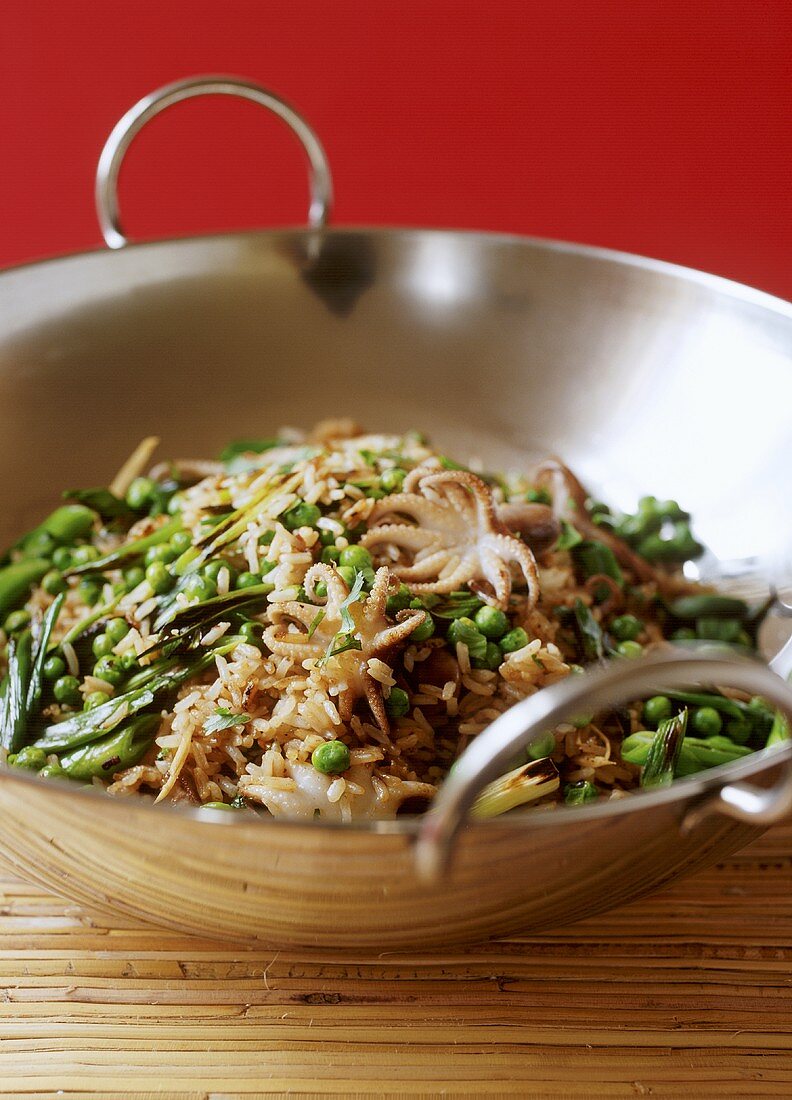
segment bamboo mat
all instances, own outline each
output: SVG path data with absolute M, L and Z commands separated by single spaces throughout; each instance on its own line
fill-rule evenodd
M 0 880 L 0 1092 L 4 1096 L 227 1098 L 281 1095 L 451 1095 L 727 1097 L 792 1096 L 792 830 L 792 825 L 775 829 L 746 852 L 655 897 L 549 935 L 506 940 L 442 957 L 409 955 L 346 960 L 328 951 L 280 952 L 251 950 L 103 919 L 7 877 Z

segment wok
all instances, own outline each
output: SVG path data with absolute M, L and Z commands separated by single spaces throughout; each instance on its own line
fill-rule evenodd
M 0 275 L 0 534 L 6 543 L 46 512 L 64 486 L 103 484 L 144 434 L 160 434 L 167 455 L 213 454 L 226 439 L 332 415 L 352 416 L 376 430 L 422 429 L 451 452 L 499 466 L 523 465 L 548 450 L 563 455 L 593 490 L 626 507 L 643 491 L 678 497 L 693 511 L 712 575 L 745 570 L 781 588 L 788 581 L 792 528 L 786 473 L 792 468 L 792 307 L 757 291 L 669 264 L 594 248 L 494 234 L 392 229 L 329 229 L 330 177 L 320 143 L 306 123 L 274 94 L 235 79 L 213 77 L 180 82 L 143 99 L 114 129 L 99 163 L 97 201 L 108 250 L 23 266 Z M 81 903 L 201 934 L 351 950 L 438 946 L 563 923 L 626 901 L 738 849 L 791 807 L 790 744 L 656 791 L 612 802 L 463 824 L 472 797 L 520 739 L 590 702 L 617 701 L 660 686 L 715 682 L 743 686 L 792 711 L 790 688 L 764 666 L 713 656 L 670 655 L 653 666 L 638 662 L 555 686 L 513 709 L 476 741 L 428 816 L 339 828 L 269 820 L 228 822 L 230 815 L 109 798 L 9 770 L 0 771 L 0 855 L 15 871 Z M 312 195 L 308 229 L 249 232 L 128 246 L 119 221 L 114 188 L 123 152 L 146 119 L 176 101 L 209 92 L 242 95 L 276 111 L 295 131 L 309 155 Z

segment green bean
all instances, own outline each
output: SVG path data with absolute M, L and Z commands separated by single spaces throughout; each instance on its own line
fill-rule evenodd
M 752 712 L 747 704 L 715 694 L 696 692 L 690 692 L 669 690 L 665 693 L 667 697 L 677 701 L 697 706 L 711 707 L 718 711 L 731 717 L 739 718 L 750 716 Z
M 44 615 L 36 642 L 26 697 L 26 714 L 28 718 L 37 711 L 40 701 L 43 688 L 44 672 L 44 667 L 47 660 L 47 652 L 51 635 L 65 599 L 65 594 L 61 593 L 57 596 Z
M 182 607 L 174 602 L 167 605 L 154 623 L 155 632 L 165 631 L 167 636 L 178 634 L 191 630 L 207 628 L 230 612 L 265 604 L 267 596 L 274 591 L 274 586 L 267 582 L 262 582 L 257 585 L 229 592 L 221 596 L 213 596 L 197 604 Z
M 728 737 L 716 736 L 706 739 L 687 737 L 683 741 L 675 771 L 675 777 L 690 775 L 702 770 L 731 762 L 751 754 L 752 749 L 734 744 Z M 631 764 L 642 766 L 646 764 L 654 736 L 650 731 L 637 731 L 626 738 L 622 744 L 621 753 L 623 759 Z
M 97 572 L 114 567 L 130 558 L 144 555 L 147 549 L 168 541 L 175 532 L 183 527 L 180 518 L 174 518 L 158 528 L 151 534 L 142 538 L 126 543 L 107 554 L 93 561 L 80 564 L 63 571 L 68 575 L 77 575 L 88 572 Z
M 124 724 L 108 736 L 77 748 L 60 758 L 60 765 L 66 775 L 73 779 L 88 780 L 96 776 L 107 778 L 115 772 L 131 767 L 139 762 L 151 745 L 154 734 L 160 722 L 159 715 L 140 715 Z
M 742 633 L 742 626 L 740 620 L 733 618 L 723 618 L 714 616 L 700 618 L 696 620 L 696 633 L 699 638 L 731 644 L 738 642 Z
M 87 537 L 91 532 L 97 517 L 96 512 L 81 503 L 61 505 L 44 520 L 39 529 L 48 532 L 60 545 L 69 545 L 74 543 L 77 539 Z
M 0 569 L 0 617 L 2 617 L 27 596 L 30 590 L 51 568 L 50 560 L 36 558 L 29 558 L 15 562 Z
M 168 667 L 164 671 L 160 665 L 135 678 L 136 684 L 125 692 L 90 710 L 81 712 L 48 727 L 35 744 L 47 751 L 57 752 L 78 747 L 94 740 L 116 727 L 128 717 L 149 708 L 188 679 L 198 674 L 214 663 L 216 655 L 230 652 L 240 640 L 236 636 L 222 639 L 222 643 L 192 661 Z
M 736 598 L 712 594 L 702 594 L 682 597 L 667 604 L 667 609 L 672 616 L 679 619 L 692 621 L 701 618 L 710 617 L 747 618 L 749 608 L 745 602 Z
M 97 513 L 105 520 L 112 520 L 124 516 L 129 517 L 130 510 L 125 501 L 116 496 L 108 489 L 104 487 L 66 490 L 62 494 L 64 499 L 76 501 Z
M 10 753 L 15 753 L 23 746 L 27 723 L 27 695 L 32 659 L 32 634 L 28 628 L 17 638 L 12 638 L 8 645 L 8 683 L 3 701 L 3 709 L 0 718 L 0 745 Z
M 789 721 L 785 715 L 780 711 L 776 711 L 775 714 L 772 727 L 767 737 L 765 747 L 770 747 L 774 745 L 790 739 L 790 728 Z

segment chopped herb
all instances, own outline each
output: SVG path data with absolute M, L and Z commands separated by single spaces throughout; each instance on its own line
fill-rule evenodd
M 311 622 L 308 633 L 308 638 L 311 638 L 325 617 L 326 613 L 324 609 L 321 609 Z
M 555 545 L 554 549 L 559 550 L 569 550 L 583 542 L 583 537 L 572 524 L 562 518 L 560 521 L 561 533 Z
M 251 720 L 251 715 L 244 713 L 237 713 L 222 707 L 218 707 L 210 718 L 205 721 L 203 728 L 204 732 L 208 734 L 218 732 L 239 725 L 243 725 Z

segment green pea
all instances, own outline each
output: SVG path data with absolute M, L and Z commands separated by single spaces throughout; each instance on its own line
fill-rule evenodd
M 202 570 L 204 576 L 214 582 L 216 582 L 220 572 L 227 567 L 227 562 L 221 558 L 217 558 L 207 563 Z
M 327 586 L 325 581 L 318 581 L 314 586 L 314 590 L 316 597 L 323 598 L 327 596 Z
M 333 545 L 328 545 L 323 548 L 320 557 L 320 561 L 326 564 L 334 564 L 339 562 L 341 551 L 339 548 Z
M 106 656 L 111 653 L 114 647 L 114 643 L 110 637 L 105 633 L 101 633 L 96 635 L 92 642 L 92 650 L 93 654 L 97 659 Z
M 350 765 L 350 755 L 349 750 L 343 742 L 335 740 L 326 742 L 315 749 L 312 754 L 311 761 L 315 769 L 324 774 L 338 774 L 347 770 Z
M 278 563 L 274 561 L 263 560 L 265 561 L 260 562 L 259 571 L 262 576 L 265 576 L 275 569 Z
M 185 530 L 176 532 L 171 536 L 170 543 L 175 555 L 178 557 L 192 547 L 192 537 L 191 533 Z
M 65 591 L 67 586 L 65 581 L 60 571 L 56 570 L 51 570 L 42 578 L 41 585 L 46 593 L 53 596 Z
M 83 706 L 84 710 L 90 710 L 102 705 L 111 699 L 111 695 L 103 691 L 95 691 L 86 695 L 84 699 Z
M 315 504 L 311 504 L 304 501 L 298 501 L 281 515 L 280 520 L 289 531 L 293 531 L 303 527 L 313 527 L 321 516 L 321 509 Z
M 86 577 L 80 580 L 77 589 L 78 595 L 83 602 L 89 606 L 93 607 L 98 601 L 101 595 L 101 585 L 94 579 Z
M 509 629 L 509 621 L 504 612 L 494 607 L 484 605 L 475 613 L 474 622 L 482 634 L 489 640 L 499 640 Z
M 172 516 L 178 515 L 181 512 L 183 503 L 183 494 L 179 492 L 175 492 L 168 501 L 167 510 L 168 514 Z
M 114 687 L 118 686 L 124 678 L 124 673 L 113 657 L 109 655 L 105 655 L 98 660 L 93 669 L 93 675 Z
M 239 631 L 240 635 L 244 638 L 246 642 L 256 645 L 261 641 L 262 629 L 262 624 L 251 620 L 242 624 Z
M 46 680 L 50 682 L 54 682 L 64 676 L 67 667 L 65 661 L 55 653 L 45 659 L 42 669 L 43 675 Z
M 237 589 L 243 589 L 253 587 L 258 585 L 261 583 L 261 579 L 257 574 L 247 571 L 239 574 L 236 580 L 235 587 Z
M 694 712 L 692 720 L 692 726 L 695 732 L 703 737 L 708 737 L 716 735 L 720 733 L 722 726 L 722 718 L 718 711 L 714 708 L 705 706 L 699 708 Z
M 146 566 L 150 565 L 155 562 L 172 563 L 179 555 L 174 549 L 171 542 L 166 542 L 161 544 L 152 546 L 145 552 L 144 561 Z
M 145 570 L 139 566 L 133 566 L 123 571 L 123 578 L 127 591 L 131 591 L 140 585 L 145 579 Z
M 61 546 L 56 548 L 53 553 L 52 558 L 53 565 L 59 570 L 64 571 L 70 568 L 73 563 L 71 548 Z
M 674 709 L 671 701 L 667 696 L 658 695 L 649 699 L 644 703 L 643 710 L 643 717 L 645 722 L 649 725 L 655 727 L 672 716 Z
M 406 471 L 398 467 L 394 467 L 383 471 L 380 477 L 380 484 L 383 491 L 388 494 L 400 491 L 406 475 Z
M 644 628 L 644 624 L 636 617 L 630 614 L 626 614 L 618 617 L 613 620 L 610 627 L 611 631 L 618 641 L 630 641 L 635 640 Z
M 14 634 L 24 629 L 30 624 L 31 618 L 30 613 L 23 609 L 19 609 L 10 613 L 5 620 L 4 627 L 7 634 Z
M 432 637 L 435 632 L 435 622 L 430 614 L 426 613 L 425 619 L 419 626 L 415 628 L 410 636 L 410 640 L 417 643 L 425 641 Z
M 14 756 L 13 763 L 14 767 L 38 772 L 47 764 L 47 754 L 43 749 L 33 746 L 25 746 Z M 11 756 L 8 761 L 11 762 Z
M 105 627 L 105 633 L 114 645 L 121 641 L 129 632 L 130 626 L 124 618 L 117 617 L 109 620 Z
M 151 587 L 154 594 L 159 595 L 165 594 L 173 587 L 174 579 L 163 562 L 157 561 L 149 565 L 146 570 L 146 579 Z
M 86 565 L 97 560 L 100 555 L 97 548 L 90 544 L 86 544 L 75 547 L 71 553 L 72 565 L 77 566 Z
M 149 477 L 137 477 L 131 483 L 126 493 L 125 502 L 132 511 L 144 511 L 149 505 L 157 493 L 157 484 Z
M 678 629 L 671 634 L 671 639 L 675 641 L 689 641 L 697 639 L 696 631 L 692 628 L 686 627 Z
M 71 675 L 66 675 L 61 677 L 55 681 L 53 688 L 53 695 L 57 702 L 66 705 L 76 705 L 80 702 L 81 698 L 79 690 L 80 683 L 78 679 Z
M 351 590 L 356 578 L 356 570 L 350 566 L 338 566 L 337 571 L 340 576 L 350 590 Z
M 182 591 L 189 600 L 198 600 L 198 602 L 203 602 L 217 595 L 217 588 L 215 582 L 210 578 L 203 574 L 197 573 L 191 573 L 185 580 Z
M 363 546 L 353 545 L 345 548 L 341 550 L 340 559 L 341 566 L 349 566 L 356 570 L 363 571 L 372 568 L 372 558 L 369 552 Z
M 334 546 L 337 536 L 335 531 L 322 528 L 319 532 L 319 544 L 325 548 Z
M 411 594 L 409 588 L 403 582 L 399 587 L 398 591 L 389 597 L 386 602 L 386 611 L 388 615 L 395 616 L 400 611 L 408 608 L 411 603 Z
M 503 655 L 500 648 L 496 642 L 487 641 L 485 653 L 483 658 L 471 658 L 471 663 L 474 667 L 494 671 L 498 669 L 503 662 Z
M 396 718 L 404 717 L 409 712 L 410 706 L 410 701 L 407 692 L 400 688 L 396 687 L 392 687 L 389 695 L 385 702 L 386 713 L 391 717 Z
M 116 658 L 117 665 L 123 672 L 128 672 L 134 669 L 138 666 L 138 659 L 137 655 L 134 651 L 131 650 Z
M 511 630 L 500 639 L 499 646 L 504 654 L 514 652 L 522 648 L 528 644 L 529 639 L 525 630 L 521 626 Z
M 753 726 L 749 719 L 742 717 L 739 718 L 735 717 L 729 719 L 726 725 L 725 732 L 728 738 L 736 744 L 741 745 L 745 744 L 751 737 L 753 730 Z
M 537 760 L 545 758 L 549 756 L 555 751 L 556 745 L 556 740 L 552 731 L 548 731 L 540 737 L 534 740 L 528 745 L 526 750 L 528 758 L 532 760 Z
M 480 660 L 486 659 L 487 639 L 478 629 L 474 621 L 467 617 L 461 617 L 452 621 L 448 629 L 447 637 L 450 644 L 454 647 L 461 643 L 467 646 L 471 660 L 475 659 Z
M 639 657 L 644 653 L 643 646 L 634 641 L 627 640 L 619 643 L 616 647 L 616 651 L 620 657 L 628 659 L 635 659 Z

